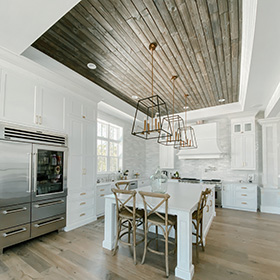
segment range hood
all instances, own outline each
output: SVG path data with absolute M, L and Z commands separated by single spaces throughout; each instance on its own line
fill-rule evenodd
M 183 149 L 178 152 L 177 155 L 180 160 L 185 159 L 215 159 L 222 158 L 223 154 L 219 147 L 218 143 L 217 130 L 217 123 L 211 123 L 197 125 L 192 126 L 194 129 L 197 141 L 198 148 L 196 149 L 189 149 L 183 150 Z

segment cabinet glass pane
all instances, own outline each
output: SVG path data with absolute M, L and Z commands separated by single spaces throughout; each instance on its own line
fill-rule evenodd
M 56 151 L 42 150 L 38 150 L 37 165 L 37 179 L 36 194 L 39 195 L 51 193 L 59 192 L 63 191 L 63 152 Z
M 106 172 L 107 170 L 107 157 L 98 156 L 97 158 L 98 166 L 98 172 Z
M 250 123 L 246 123 L 245 125 L 245 129 L 244 127 L 245 131 L 247 131 L 247 132 L 252 130 L 252 124 Z
M 241 132 L 241 125 L 240 124 L 236 124 L 235 126 L 234 124 L 234 132 Z

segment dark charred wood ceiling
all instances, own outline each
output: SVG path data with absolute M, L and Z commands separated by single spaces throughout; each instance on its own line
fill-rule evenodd
M 241 47 L 242 5 L 241 0 L 101 0 L 83 0 L 64 16 L 37 40 L 32 46 L 36 48 L 127 102 L 135 106 L 136 102 L 131 96 L 143 98 L 151 95 L 151 53 L 148 46 L 152 42 L 157 42 L 158 46 L 154 52 L 154 93 L 160 95 L 166 102 L 170 111 L 172 111 L 172 86 L 171 77 L 175 75 L 179 76 L 175 84 L 175 112 L 184 112 L 184 94 L 189 94 L 188 105 L 190 110 L 194 110 L 238 101 L 239 91 L 239 75 Z M 92 71 L 86 66 L 90 61 L 98 67 Z M 223 103 L 218 101 L 225 98 Z

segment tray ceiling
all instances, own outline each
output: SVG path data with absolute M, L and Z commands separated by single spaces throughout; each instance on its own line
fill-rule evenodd
M 82 0 L 37 40 L 32 46 L 36 48 L 132 105 L 136 107 L 136 102 L 131 96 L 143 98 L 151 95 L 151 53 L 148 45 L 156 41 L 158 45 L 154 53 L 154 93 L 160 95 L 167 103 L 170 112 L 172 112 L 172 85 L 171 78 L 174 74 L 179 76 L 175 83 L 175 112 L 182 112 L 184 105 L 184 94 L 189 94 L 188 103 L 189 109 L 194 110 L 219 105 L 219 99 L 225 99 L 224 104 L 238 101 L 239 91 L 239 75 L 241 46 L 242 6 L 241 0 L 121 0 Z M 94 71 L 86 67 L 90 61 L 98 67 Z

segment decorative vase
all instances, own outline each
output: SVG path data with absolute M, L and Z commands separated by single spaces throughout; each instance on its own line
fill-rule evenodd
M 151 183 L 151 188 L 152 192 L 159 193 L 166 193 L 167 189 L 167 183 L 168 177 L 164 174 L 161 172 L 160 167 L 158 167 L 154 174 L 150 177 Z

